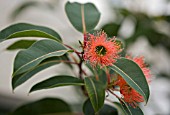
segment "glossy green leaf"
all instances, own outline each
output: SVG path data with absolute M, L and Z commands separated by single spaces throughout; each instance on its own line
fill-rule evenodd
M 146 102 L 147 103 L 150 93 L 148 84 L 144 75 L 142 71 L 138 65 L 136 63 L 131 60 L 125 58 L 122 58 L 118 59 L 116 63 L 112 66 L 110 66 L 111 69 L 115 71 L 123 77 L 128 84 L 143 96 Z
M 27 115 L 25 114 L 30 115 L 50 115 L 48 114 L 55 115 L 65 115 L 67 114 L 72 115 L 71 109 L 67 103 L 62 100 L 55 98 L 46 98 L 33 102 L 29 103 L 21 106 L 12 112 L 10 115 Z
M 75 77 L 64 75 L 57 75 L 59 76 L 55 76 L 51 78 L 50 78 L 38 83 L 31 88 L 30 92 L 31 92 L 44 89 L 48 89 L 62 86 L 66 86 L 71 85 L 80 86 L 84 85 L 83 80 L 80 79 Z
M 51 29 L 46 27 L 40 26 L 24 23 L 18 23 L 13 25 L 12 25 L 0 31 L 0 42 L 8 39 L 25 37 L 36 37 L 47 38 L 55 40 L 59 42 L 61 42 L 61 39 L 58 33 Z
M 12 78 L 12 88 L 14 89 L 25 82 L 39 72 L 47 68 L 57 64 L 64 60 L 68 60 L 68 57 L 67 59 L 66 55 L 59 57 L 54 57 L 43 60 L 40 64 L 33 68 L 21 74 L 17 75 Z
M 100 110 L 99 109 L 98 115 L 118 115 L 118 113 L 117 109 L 109 105 L 105 104 L 104 105 Z M 88 98 L 83 105 L 83 111 L 84 115 L 95 115 L 95 112 L 92 106 L 90 99 Z
M 5 49 L 10 50 L 14 50 L 21 49 L 25 49 L 29 48 L 32 44 L 36 42 L 36 40 L 21 40 L 17 41 L 12 44 Z
M 91 3 L 81 4 L 76 2 L 74 3 L 67 2 L 65 6 L 65 10 L 68 17 L 71 23 L 75 28 L 76 29 L 81 32 L 83 32 L 82 20 L 82 16 L 84 13 L 84 18 L 83 18 L 85 21 L 86 30 L 89 32 L 90 30 L 94 29 L 97 24 L 98 24 L 100 17 L 100 13 L 95 6 Z
M 14 65 L 14 70 L 13 74 L 14 78 L 15 76 L 23 73 L 33 68 L 34 67 L 35 67 L 39 64 L 44 60 L 51 57 L 61 56 L 68 52 L 70 50 L 67 50 L 64 46 L 57 42 L 53 40 L 40 40 L 42 41 L 38 41 L 32 45 L 32 46 L 27 49 L 23 50 L 20 51 L 15 58 Z
M 122 115 L 144 115 L 141 109 L 138 107 L 135 108 L 130 106 L 125 102 L 120 102 L 123 104 L 117 103 L 119 102 L 114 102 L 114 104 L 118 110 Z
M 102 108 L 102 107 L 104 103 L 105 95 L 105 86 L 100 82 L 96 80 L 91 77 L 86 77 L 85 80 L 85 87 L 87 91 L 89 97 L 93 107 L 96 113 L 97 112 Z

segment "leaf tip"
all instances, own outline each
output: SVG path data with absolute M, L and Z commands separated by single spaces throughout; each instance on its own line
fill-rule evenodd
M 29 90 L 29 93 L 27 94 L 31 94 L 35 91 L 33 87 Z
M 15 94 L 14 89 L 12 89 L 12 93 Z
M 144 106 L 147 106 L 148 102 L 148 98 L 145 102 Z

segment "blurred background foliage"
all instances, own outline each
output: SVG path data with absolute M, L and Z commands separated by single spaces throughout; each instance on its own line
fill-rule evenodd
M 96 29 L 99 30 L 101 29 L 105 31 L 108 35 L 110 37 L 116 36 L 116 37 L 124 40 L 126 48 L 130 51 L 126 51 L 132 53 L 132 55 L 136 55 L 138 54 L 145 55 L 147 63 L 148 61 L 150 65 L 153 65 L 152 68 L 155 73 L 153 73 L 154 77 L 164 77 L 167 79 L 165 80 L 170 80 L 170 72 L 167 70 L 170 70 L 170 66 L 162 66 L 161 70 L 157 70 L 158 67 L 154 68 L 155 65 L 160 65 L 158 64 L 154 64 L 155 62 L 159 63 L 163 62 L 156 59 L 162 59 L 160 58 L 162 53 L 162 51 L 166 52 L 166 59 L 168 59 L 166 64 L 169 65 L 170 51 L 170 11 L 169 7 L 170 5 L 170 1 L 168 0 L 163 0 L 164 4 L 163 6 L 162 6 L 164 10 L 159 9 L 162 11 L 156 13 L 148 12 L 148 10 L 143 7 L 145 4 L 139 3 L 142 2 L 137 0 L 131 1 L 129 0 L 125 2 L 124 0 L 108 0 L 107 3 L 110 11 L 109 12 L 111 17 L 113 16 L 113 18 L 106 17 L 103 18 L 107 18 L 112 19 L 104 22 L 104 20 L 100 25 L 100 21 Z M 10 22 L 13 22 L 19 18 L 22 13 L 22 16 L 25 12 L 32 8 L 36 8 L 42 10 L 42 12 L 45 10 L 50 10 L 48 11 L 54 13 L 56 9 L 61 3 L 66 1 L 58 0 L 48 0 L 40 1 L 32 0 L 30 1 L 28 0 L 23 2 L 19 5 L 12 11 L 10 17 L 9 15 Z M 141 41 L 144 39 L 149 45 L 148 53 L 141 53 L 142 47 L 138 46 L 144 43 Z M 161 110 L 160 106 L 154 105 L 154 108 L 158 108 L 157 111 Z M 132 52 L 131 51 L 136 50 L 139 51 L 139 53 L 135 54 Z M 164 50 L 159 50 L 157 49 L 161 47 Z M 170 91 L 169 93 L 168 91 L 166 96 L 170 95 Z M 143 47 L 143 51 L 148 49 Z M 153 53 L 156 49 L 158 53 Z M 136 48 L 132 46 L 137 46 L 138 48 L 134 49 Z M 153 105 L 156 102 L 152 102 Z M 152 6 L 152 4 L 149 5 Z M 165 59 L 165 57 L 162 58 Z M 151 100 L 154 101 L 154 99 Z M 148 57 L 149 59 L 146 58 Z M 170 99 L 169 97 L 167 98 Z

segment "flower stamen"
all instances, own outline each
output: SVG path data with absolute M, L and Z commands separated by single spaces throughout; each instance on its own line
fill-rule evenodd
M 103 46 L 96 46 L 96 48 L 95 52 L 100 56 L 104 56 L 107 52 L 106 48 Z

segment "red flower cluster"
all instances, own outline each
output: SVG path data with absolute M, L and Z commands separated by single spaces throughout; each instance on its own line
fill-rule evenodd
M 116 61 L 117 58 L 119 58 L 119 53 L 122 49 L 121 50 L 121 45 L 117 43 L 115 38 L 112 38 L 108 39 L 106 34 L 102 31 L 103 32 L 99 32 L 95 35 L 89 34 L 84 35 L 84 60 L 90 62 L 92 66 L 94 66 L 98 65 L 101 67 L 113 65 Z M 129 103 L 132 107 L 136 107 L 137 105 L 137 103 L 145 101 L 144 100 L 144 98 L 135 90 L 129 86 L 123 78 L 119 75 L 115 83 L 115 85 L 119 86 L 120 88 L 120 92 L 125 102 Z M 130 56 L 126 56 L 126 58 L 132 60 L 136 63 L 137 63 L 139 67 L 140 67 L 144 74 L 148 83 L 152 82 L 151 81 L 151 76 L 150 71 L 147 67 L 144 61 L 144 57 L 139 57 L 131 58 Z M 137 75 L 136 77 L 138 77 Z
M 124 79 L 120 76 L 118 76 L 118 78 L 115 84 L 119 86 L 120 88 L 120 93 L 122 94 L 122 98 L 123 98 L 125 102 L 129 103 L 132 107 L 136 107 L 137 105 L 137 103 L 142 102 L 144 101 L 143 97 L 136 91 L 128 85 Z M 127 58 L 132 60 L 137 63 L 139 67 L 140 67 L 144 74 L 148 83 L 152 82 L 151 81 L 151 77 L 150 70 L 147 68 L 145 62 L 144 64 L 144 60 L 143 57 L 136 57 L 132 59 L 131 57 L 127 56 Z M 137 75 L 136 77 L 138 77 Z
M 116 58 L 120 57 L 119 56 L 118 54 L 121 50 L 121 48 L 119 44 L 117 44 L 115 38 L 108 39 L 106 34 L 102 31 L 103 32 L 98 32 L 96 36 L 91 34 L 89 34 L 86 36 L 85 37 L 86 39 L 84 41 L 84 59 L 85 61 L 89 61 L 90 62 L 92 66 L 100 65 L 102 67 L 111 65 L 116 62 Z

